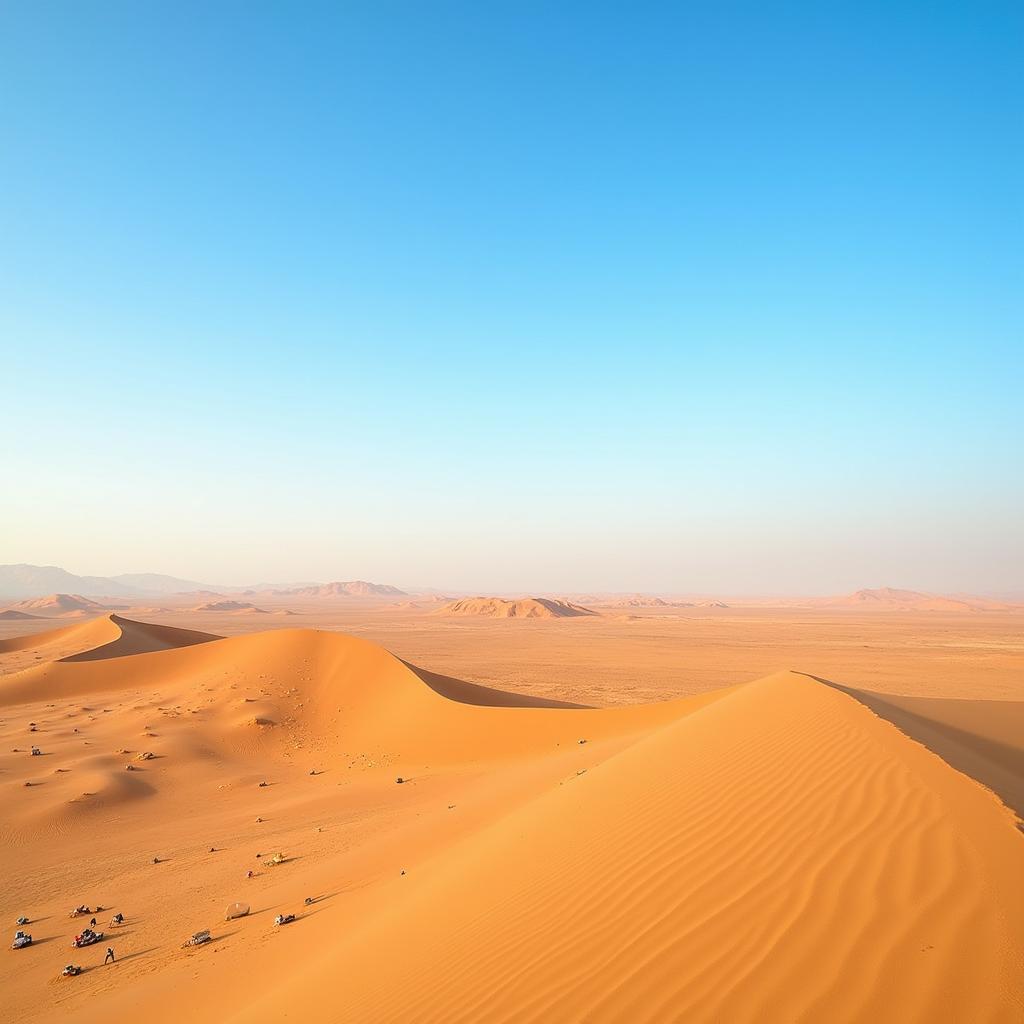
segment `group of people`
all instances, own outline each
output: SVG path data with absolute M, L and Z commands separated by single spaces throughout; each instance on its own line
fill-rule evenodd
M 89 927 L 83 929 L 81 934 L 75 936 L 73 946 L 80 947 L 93 944 L 103 938 L 102 933 L 97 934 L 94 930 L 98 922 L 96 916 L 92 916 L 89 923 Z M 102 912 L 103 907 L 98 905 L 94 911 L 87 905 L 78 905 L 70 916 L 75 917 Z M 73 964 L 67 964 L 62 972 L 62 976 L 76 976 L 82 973 L 83 967 Z M 103 965 L 117 962 L 113 946 L 107 946 Z M 123 925 L 125 921 L 124 913 L 118 912 L 110 921 L 111 926 Z

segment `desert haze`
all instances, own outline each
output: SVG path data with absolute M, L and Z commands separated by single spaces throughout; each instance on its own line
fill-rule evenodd
M 549 598 L 440 599 L 380 589 L 311 586 L 263 590 L 259 601 L 164 595 L 169 607 L 95 612 L 103 599 L 64 595 L 13 602 L 33 616 L 0 622 L 0 782 L 4 876 L 0 912 L 33 936 L 32 946 L 5 954 L 4 993 L 9 1015 L 24 1022 L 64 1020 L 101 1003 L 110 1018 L 180 1019 L 179 992 L 205 1020 L 461 1021 L 1015 1021 L 1024 1013 L 1024 835 L 1024 648 L 1019 611 L 895 592 L 791 607 L 590 595 L 596 608 Z M 81 949 L 68 948 L 89 920 L 67 915 L 87 905 L 103 938 Z M 226 921 L 226 907 L 241 900 L 250 912 Z M 209 930 L 210 942 L 182 947 L 194 933 Z M 66 962 L 83 968 L 76 979 L 59 977 Z M 111 945 L 118 970 L 101 966 Z
M 8 0 L 0 5 L 0 369 L 5 430 L 0 452 L 0 790 L 0 1023 L 300 1024 L 1024 1024 L 1024 289 L 1020 289 L 1024 4 L 508 3 L 87 3 Z

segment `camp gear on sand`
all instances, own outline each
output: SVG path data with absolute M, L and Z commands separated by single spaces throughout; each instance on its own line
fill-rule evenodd
M 228 905 L 225 911 L 225 920 L 227 921 L 246 916 L 250 911 L 250 905 L 243 901 L 236 901 Z

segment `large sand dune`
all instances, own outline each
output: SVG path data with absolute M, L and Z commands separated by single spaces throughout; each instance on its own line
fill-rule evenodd
M 12 1020 L 62 1020 L 101 1005 L 108 1019 L 150 1019 L 382 1021 L 1014 1021 L 1024 1013 L 1024 843 L 1014 815 L 994 795 L 850 694 L 809 676 L 784 671 L 753 682 L 661 704 L 589 709 L 482 687 L 408 665 L 372 643 L 324 631 L 288 629 L 221 639 L 109 617 L 0 646 L 0 661 L 33 651 L 33 662 L 0 679 L 0 918 L 29 915 L 38 945 L 0 958 L 5 999 Z M 83 902 L 124 912 L 129 923 L 101 945 L 71 954 L 69 908 Z M 192 952 L 178 949 L 191 930 L 213 927 L 215 944 Z M 239 897 L 252 902 L 253 916 L 225 924 L 222 906 Z M 78 979 L 57 978 L 69 958 L 88 968 Z M 296 923 L 275 930 L 271 917 L 282 910 L 299 914 Z M 108 940 L 118 949 L 118 964 L 100 967 Z M 270 868 L 265 860 L 279 849 L 286 863 Z
M 992 790 L 1019 815 L 1024 819 L 1024 701 L 973 700 L 891 696 L 843 687 L 836 687 L 854 696 L 881 717 L 893 723 L 905 733 L 937 753 L 951 765 L 979 780 Z
M 53 662 L 98 660 L 127 656 L 172 648 L 189 646 L 220 638 L 215 635 L 192 630 L 133 621 L 112 613 L 106 616 L 69 626 L 30 635 L 0 640 L 0 676 L 20 671 L 30 666 L 46 665 Z M 0 700 L 3 700 L 4 690 L 0 689 Z

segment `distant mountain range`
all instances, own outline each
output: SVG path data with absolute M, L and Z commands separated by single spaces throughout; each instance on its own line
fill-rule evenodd
M 60 567 L 15 564 L 0 566 L 0 598 L 10 600 L 34 598 L 62 594 L 80 598 L 107 597 L 126 599 L 183 594 L 202 594 L 215 596 L 225 594 L 266 594 L 301 597 L 394 597 L 407 596 L 406 592 L 396 587 L 364 581 L 339 581 L 323 584 L 281 584 L 263 583 L 253 586 L 224 586 L 154 573 L 129 573 L 106 577 L 76 575 Z
M 150 596 L 192 591 L 203 588 L 205 584 L 160 574 L 142 573 L 104 577 L 75 575 L 60 567 L 18 564 L 14 565 L 0 565 L 0 596 L 8 598 L 32 598 L 57 593 L 72 594 L 87 597 L 119 597 Z
M 953 596 L 939 595 L 888 587 L 863 589 L 842 597 L 819 599 L 813 603 L 821 607 L 887 611 L 934 611 L 959 612 L 1009 610 L 1014 607 L 1007 603 L 980 597 L 959 595 Z
M 358 597 L 387 596 L 385 597 L 408 596 L 406 592 L 393 586 L 358 580 L 345 582 L 337 581 L 321 585 L 306 586 L 292 589 L 272 589 L 268 591 L 277 595 L 303 597 L 336 597 L 341 596 Z
M 112 610 L 123 610 L 128 606 L 121 604 L 100 603 L 80 594 L 55 593 L 47 596 L 22 600 L 16 604 L 12 610 L 17 612 L 30 613 L 30 617 L 77 616 L 97 615 Z
M 391 585 L 360 580 L 285 584 L 263 583 L 250 586 L 224 586 L 156 573 L 127 573 L 111 576 L 79 576 L 57 566 L 13 564 L 0 566 L 0 606 L 21 602 L 16 607 L 22 613 L 52 615 L 84 614 L 101 607 L 108 610 L 146 599 L 183 595 L 214 603 L 229 595 L 256 597 L 269 601 L 279 598 L 316 600 L 349 599 L 391 599 L 408 597 L 410 592 Z M 1021 610 L 1021 603 L 962 594 L 942 595 L 881 586 L 840 596 L 729 601 L 733 606 L 751 605 L 889 611 L 974 612 L 982 611 Z M 674 599 L 634 593 L 630 594 L 572 595 L 572 600 L 586 610 L 592 605 L 656 608 L 685 607 L 728 607 L 719 600 Z M 480 598 L 466 598 L 466 608 L 450 608 L 448 614 L 476 614 L 539 617 L 553 610 L 534 607 L 511 611 L 503 606 L 517 604 L 502 597 L 502 607 L 468 611 Z M 90 609 L 90 598 L 114 599 L 118 604 L 107 602 Z M 27 600 L 45 598 L 47 603 L 38 607 L 28 606 Z M 422 596 L 432 591 L 417 588 L 414 593 Z

